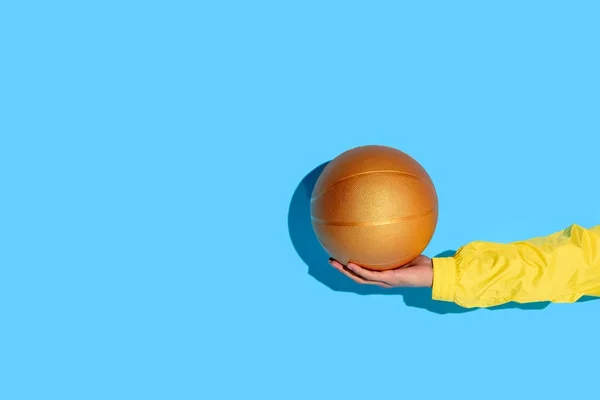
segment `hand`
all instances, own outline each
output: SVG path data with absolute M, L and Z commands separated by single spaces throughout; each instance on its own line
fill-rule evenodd
M 330 264 L 335 268 L 356 282 L 363 284 L 377 285 L 385 288 L 402 287 L 431 287 L 433 282 L 433 267 L 432 260 L 426 256 L 422 255 L 405 265 L 395 269 L 383 271 L 375 271 L 364 268 L 350 262 L 347 267 L 333 259 L 329 260 Z

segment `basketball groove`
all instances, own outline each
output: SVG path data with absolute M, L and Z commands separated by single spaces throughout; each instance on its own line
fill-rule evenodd
M 368 171 L 356 173 L 345 177 L 337 181 L 323 189 L 320 193 L 316 195 L 311 198 L 311 202 L 321 196 L 332 188 L 340 183 L 345 181 L 351 179 L 361 176 L 373 174 L 384 173 L 391 173 L 399 175 L 408 176 L 420 180 L 428 185 L 432 185 L 427 180 L 419 176 L 409 173 L 403 171 L 391 170 L 375 170 L 373 171 Z
M 394 265 L 398 265 L 407 258 L 407 257 L 405 257 L 401 259 L 396 259 L 396 260 L 379 263 L 369 263 L 370 267 L 376 267 L 384 265 L 390 265 L 390 264 Z M 317 239 L 323 248 L 327 251 L 329 251 L 329 249 L 327 245 L 319 238 L 317 238 Z M 414 257 L 418 256 L 421 253 L 417 253 Z M 408 258 L 412 257 L 412 255 L 411 254 Z M 354 262 L 351 260 L 347 261 L 350 262 Z
M 411 258 L 413 259 L 420 255 L 420 253 L 419 253 L 415 255 L 410 255 L 401 259 L 399 259 L 387 262 L 379 263 L 369 263 L 369 267 L 372 267 L 370 268 L 377 266 L 395 264 L 393 265 L 397 265 L 400 267 L 399 263 L 406 260 L 406 258 Z M 368 266 L 367 269 L 369 269 Z M 353 261 L 348 261 L 351 262 Z
M 379 221 L 350 221 L 346 222 L 340 221 L 329 221 L 325 220 L 312 216 L 311 218 L 313 222 L 318 223 L 322 225 L 339 226 L 376 226 L 393 224 L 403 222 L 410 220 L 421 218 L 431 214 L 436 210 L 434 208 L 423 214 L 400 217 Z

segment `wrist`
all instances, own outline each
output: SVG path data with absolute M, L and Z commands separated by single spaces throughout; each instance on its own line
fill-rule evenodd
M 427 276 L 426 287 L 432 288 L 433 284 L 434 275 L 433 268 L 433 261 L 431 258 L 427 258 L 425 265 L 426 265 L 428 273 Z

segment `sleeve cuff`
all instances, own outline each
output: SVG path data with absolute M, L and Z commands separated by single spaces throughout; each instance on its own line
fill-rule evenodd
M 433 277 L 432 298 L 435 300 L 454 302 L 455 297 L 456 277 L 456 260 L 452 257 L 446 257 L 442 258 L 432 258 L 433 266 Z

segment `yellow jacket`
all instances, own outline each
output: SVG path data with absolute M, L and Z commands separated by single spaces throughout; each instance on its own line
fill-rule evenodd
M 524 303 L 542 301 L 569 303 L 576 302 L 581 296 L 600 296 L 600 225 L 588 230 L 578 225 L 572 225 L 566 229 L 547 236 L 506 244 L 479 241 L 470 243 L 460 248 L 453 257 L 433 258 L 434 275 L 432 295 L 433 299 L 454 302 L 464 307 L 488 307 L 510 302 Z

